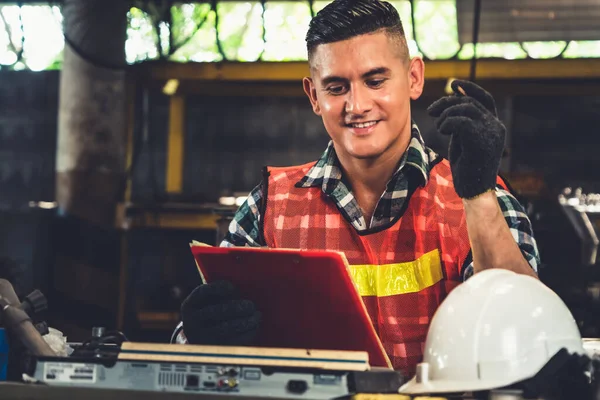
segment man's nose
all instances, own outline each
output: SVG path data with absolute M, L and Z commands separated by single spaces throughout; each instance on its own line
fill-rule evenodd
M 346 101 L 345 112 L 348 114 L 355 114 L 359 115 L 364 114 L 372 109 L 373 105 L 373 102 L 369 93 L 369 89 L 361 85 L 351 87 Z

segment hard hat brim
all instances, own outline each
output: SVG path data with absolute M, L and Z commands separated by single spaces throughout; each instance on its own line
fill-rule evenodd
M 403 385 L 399 390 L 399 394 L 410 394 L 408 395 L 418 394 L 460 393 L 484 390 L 488 390 L 500 388 L 516 383 L 510 380 L 502 380 L 470 381 L 440 380 L 418 383 L 414 376 L 410 381 Z

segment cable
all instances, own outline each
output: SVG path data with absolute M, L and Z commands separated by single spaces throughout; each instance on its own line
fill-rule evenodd
M 420 47 L 419 43 L 416 36 L 416 27 L 415 6 L 415 1 L 413 0 L 409 0 L 411 8 L 411 27 L 413 38 L 414 41 L 417 48 L 417 51 L 422 54 L 423 58 L 426 60 L 428 59 L 427 55 L 422 50 Z
M 263 46 L 260 54 L 258 58 L 258 60 L 262 61 L 264 53 L 266 49 L 266 25 L 265 20 L 266 4 L 266 0 L 261 0 L 261 4 L 262 10 L 261 14 L 262 28 L 262 38 Z
M 470 63 L 470 68 L 469 81 L 475 82 L 476 77 L 477 57 L 477 48 L 480 26 L 481 8 L 482 4 L 481 0 L 474 0 L 475 4 L 474 5 L 473 33 L 473 56 Z
M 217 4 L 217 0 L 212 0 L 211 3 L 211 9 L 214 11 L 215 15 L 214 25 L 215 29 L 215 35 L 216 43 L 218 51 L 222 57 L 222 61 L 227 61 L 228 59 L 223 49 L 219 33 L 219 16 Z

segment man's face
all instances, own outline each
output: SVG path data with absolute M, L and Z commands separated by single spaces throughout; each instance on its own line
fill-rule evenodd
M 398 43 L 382 30 L 376 33 L 358 36 L 347 40 L 319 45 L 314 51 L 311 62 L 311 78 L 304 78 L 304 89 L 310 99 L 314 112 L 321 116 L 325 127 L 333 141 L 338 155 L 345 158 L 376 159 L 386 154 L 392 155 L 403 152 L 410 139 L 410 99 L 416 99 L 420 96 L 423 86 L 423 62 L 419 57 L 409 61 L 403 58 Z

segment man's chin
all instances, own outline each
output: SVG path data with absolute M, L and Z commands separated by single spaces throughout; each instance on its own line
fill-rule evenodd
M 363 150 L 355 150 L 349 153 L 353 158 L 361 160 L 373 160 L 378 158 L 382 153 L 383 152 L 377 149 L 365 149 Z
M 380 141 L 373 140 L 374 138 L 370 138 L 371 140 L 357 140 L 353 138 L 341 143 L 336 147 L 336 151 L 343 153 L 352 158 L 358 160 L 376 160 L 384 154 L 389 147 Z

